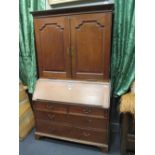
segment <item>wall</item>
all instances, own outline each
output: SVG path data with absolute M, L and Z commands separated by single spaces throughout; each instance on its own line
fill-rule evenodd
M 79 6 L 96 5 L 108 3 L 114 3 L 114 0 L 85 0 L 78 2 L 73 2 L 56 5 L 51 6 L 48 4 L 48 0 L 46 0 L 46 8 L 47 10 L 55 8 L 64 8 L 69 7 L 69 8 L 73 7 L 71 8 Z

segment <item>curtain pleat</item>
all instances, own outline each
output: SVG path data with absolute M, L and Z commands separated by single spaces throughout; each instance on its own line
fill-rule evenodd
M 45 0 L 20 0 L 19 3 L 19 72 L 20 78 L 24 84 L 25 84 L 29 87 L 28 88 L 29 93 L 33 93 L 34 89 L 34 87 L 37 77 L 36 66 L 35 51 L 34 38 L 33 19 L 32 15 L 30 13 L 31 11 L 44 10 L 45 10 Z
M 111 61 L 111 71 L 112 91 L 112 95 L 115 96 L 120 96 L 126 92 L 127 92 L 132 82 L 134 81 L 135 77 L 135 11 L 134 13 L 135 7 L 135 1 L 133 0 L 115 0 L 115 6 L 113 26 L 112 50 Z

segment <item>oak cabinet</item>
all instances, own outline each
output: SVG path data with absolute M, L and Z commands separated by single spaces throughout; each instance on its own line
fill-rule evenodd
M 104 12 L 94 13 L 88 12 L 90 13 L 75 14 L 51 16 L 53 15 L 42 16 L 41 18 L 34 18 L 35 33 L 36 39 L 36 43 L 38 59 L 39 71 L 39 77 L 46 78 L 68 79 L 99 80 L 109 80 L 109 66 L 110 52 L 111 32 L 111 28 L 112 12 Z
M 107 152 L 109 147 L 109 122 L 110 100 L 110 82 L 109 78 L 111 37 L 112 17 L 113 4 L 108 4 L 106 5 L 93 6 L 77 8 L 56 9 L 44 11 L 33 12 L 35 36 L 37 63 L 39 75 L 33 96 L 33 104 L 35 119 L 36 130 L 35 133 L 36 138 L 44 137 L 48 137 L 91 145 L 100 147 L 102 150 Z

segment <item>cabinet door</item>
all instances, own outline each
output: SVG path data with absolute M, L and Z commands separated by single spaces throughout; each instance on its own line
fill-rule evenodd
M 111 17 L 112 19 L 111 13 L 98 13 L 94 14 L 91 14 L 75 15 L 70 18 L 71 26 L 71 36 L 72 64 L 72 75 L 74 79 L 101 80 L 105 80 L 109 79 L 109 63 L 110 53 L 111 31 Z
M 69 31 L 69 21 L 67 17 L 44 17 L 40 18 L 36 18 L 34 21 L 35 31 L 36 43 L 37 51 L 38 63 L 39 73 L 39 77 L 52 78 L 56 78 L 63 79 L 70 78 L 71 74 L 70 62 L 69 49 L 70 44 Z

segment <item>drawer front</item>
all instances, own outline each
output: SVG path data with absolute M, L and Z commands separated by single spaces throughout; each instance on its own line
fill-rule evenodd
M 39 111 L 35 111 L 35 115 L 36 119 L 50 121 L 51 123 L 54 122 L 68 122 L 68 119 L 66 114 L 61 113 L 57 114 L 59 113 L 47 112 Z
M 107 129 L 108 125 L 108 120 L 106 119 L 101 118 L 89 117 L 79 116 L 73 115 L 69 115 L 68 119 L 69 123 L 74 124 L 72 125 L 86 128 L 103 129 Z
M 76 114 L 80 114 L 89 115 L 87 116 L 91 115 L 94 116 L 92 115 L 96 116 L 100 116 L 106 119 L 107 117 L 108 119 L 108 110 L 100 108 L 93 107 L 81 106 L 70 106 L 69 109 L 69 113 Z
M 53 135 L 65 137 L 70 138 L 81 140 L 83 140 L 91 142 L 103 143 L 107 143 L 107 131 L 100 131 L 102 132 L 97 131 L 82 129 L 69 126 L 65 126 L 60 124 L 57 124 L 46 121 L 37 120 L 36 123 L 36 129 L 39 133 L 40 132 Z
M 60 104 L 49 102 L 34 102 L 33 106 L 34 104 L 34 108 L 35 110 L 44 111 L 48 111 L 51 112 L 49 111 L 54 112 L 67 113 L 67 105 Z
M 36 131 L 48 134 L 49 134 L 65 137 L 71 137 L 71 136 L 70 134 L 72 129 L 70 128 L 72 127 L 66 126 L 64 126 L 60 124 L 59 125 L 54 123 L 49 122 L 51 121 L 36 120 Z
M 108 141 L 107 138 L 107 131 L 105 130 L 101 132 L 97 131 L 90 130 L 77 128 L 73 128 L 71 132 L 72 132 L 72 136 L 77 139 L 82 140 L 93 142 L 102 143 L 106 143 L 106 145 Z
M 70 115 L 60 113 L 58 114 L 59 113 L 47 112 L 39 111 L 35 111 L 35 118 L 41 120 L 46 120 L 51 122 L 52 124 L 52 122 L 63 123 L 68 123 L 72 125 L 72 126 L 86 128 L 93 128 L 97 130 L 100 129 L 100 130 L 105 129 L 107 129 L 108 120 L 106 119 L 99 118 L 87 117 L 82 116 Z

